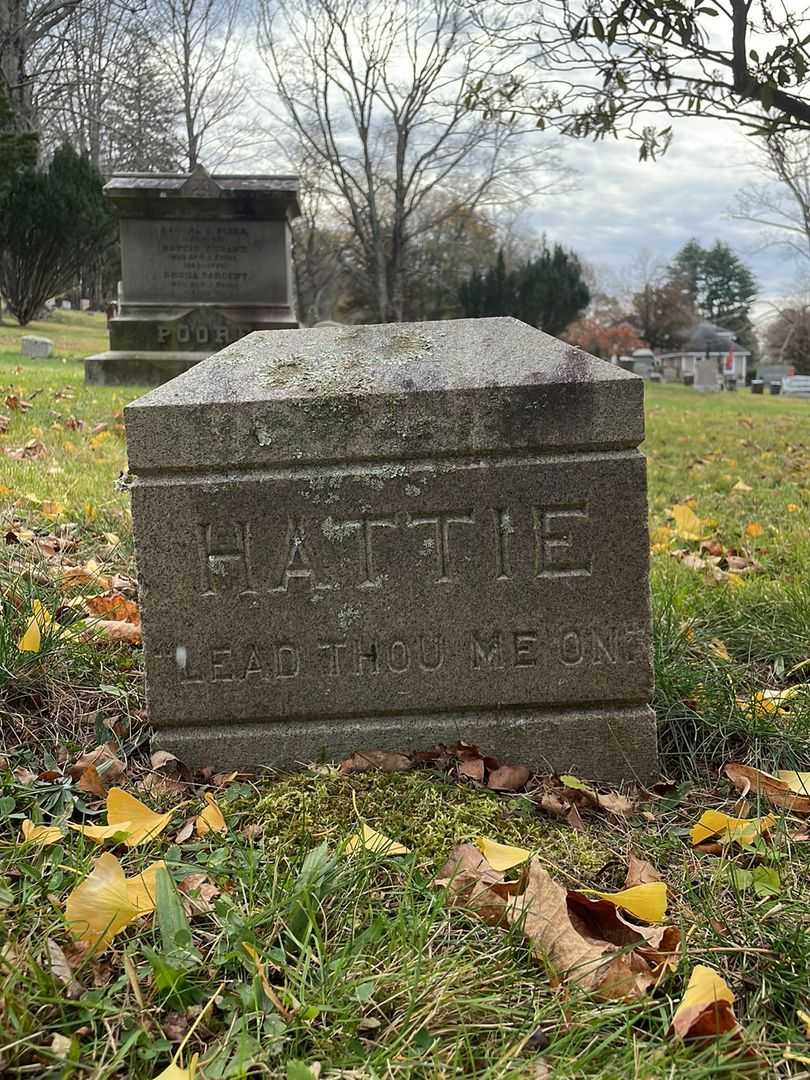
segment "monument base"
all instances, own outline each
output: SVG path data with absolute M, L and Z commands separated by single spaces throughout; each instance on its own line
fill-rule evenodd
M 659 780 L 655 717 L 652 709 L 641 704 L 622 708 L 479 711 L 412 716 L 358 718 L 352 717 L 315 721 L 161 728 L 156 735 L 155 746 L 170 752 L 192 769 L 215 765 L 220 770 L 258 771 L 263 767 L 284 770 L 315 762 L 338 761 L 359 750 L 383 750 L 407 752 L 460 741 L 475 745 L 504 763 L 523 765 L 541 774 L 563 774 L 573 771 L 582 778 L 612 784 L 629 781 L 645 785 Z
M 210 356 L 209 352 L 142 351 L 108 351 L 90 356 L 85 359 L 85 383 L 97 385 L 135 385 L 158 386 L 176 377 Z

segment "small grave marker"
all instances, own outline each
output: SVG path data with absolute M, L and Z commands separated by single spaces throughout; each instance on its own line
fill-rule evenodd
M 657 768 L 655 722 L 648 704 L 652 687 L 646 510 L 642 380 L 510 318 L 380 326 L 337 327 L 252 334 L 125 409 L 151 720 L 160 730 L 160 743 L 190 764 L 243 769 L 339 758 L 359 749 L 405 750 L 464 740 L 513 763 L 607 780 L 652 779 Z

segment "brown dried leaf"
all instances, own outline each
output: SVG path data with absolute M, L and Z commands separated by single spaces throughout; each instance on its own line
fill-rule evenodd
M 604 999 L 636 999 L 643 996 L 657 978 L 644 958 L 631 951 L 622 951 L 612 942 L 590 938 L 582 924 L 576 926 L 569 911 L 568 894 L 537 861 L 530 862 L 525 891 L 512 902 L 507 913 L 509 924 L 519 924 L 538 958 L 549 961 L 568 982 L 574 983 Z
M 196 817 L 192 817 L 187 819 L 178 831 L 175 837 L 175 842 L 181 844 L 190 838 L 194 834 Z
M 74 1000 L 80 997 L 84 991 L 84 988 L 73 975 L 73 971 L 66 955 L 58 943 L 48 937 L 46 944 L 51 972 L 61 981 L 66 988 L 67 997 Z
M 490 789 L 513 792 L 521 790 L 527 783 L 531 775 L 528 767 L 504 765 L 490 773 L 487 785 Z
M 483 783 L 485 775 L 485 766 L 483 758 L 479 757 L 470 756 L 459 761 L 457 768 L 458 774 L 480 783 Z
M 517 883 L 506 883 L 502 873 L 494 871 L 477 847 L 471 844 L 464 844 L 455 848 L 434 881 L 434 885 L 447 889 L 449 906 L 464 907 L 476 912 L 489 923 L 500 925 L 505 923 L 508 903 L 519 887 Z
M 91 615 L 107 621 L 125 622 L 140 625 L 140 611 L 136 601 L 128 599 L 118 592 L 109 592 L 102 595 L 86 598 L 85 605 L 87 612 Z
M 82 633 L 82 640 L 92 641 L 104 639 L 108 641 L 133 645 L 140 645 L 142 641 L 140 624 L 135 624 L 123 621 L 112 621 L 98 620 L 93 622 L 87 630 Z
M 178 883 L 178 890 L 183 894 L 182 901 L 185 912 L 189 917 L 210 912 L 213 908 L 212 900 L 220 895 L 220 889 L 208 879 L 205 873 L 192 873 Z
M 104 797 L 107 792 L 107 786 L 104 780 L 94 765 L 87 765 L 81 772 L 79 776 L 77 785 L 82 792 L 95 795 L 99 797 Z
M 37 773 L 26 767 L 22 766 L 18 766 L 11 772 L 18 783 L 26 785 L 34 783 L 38 778 Z
M 77 758 L 69 767 L 69 771 L 74 782 L 79 780 L 84 770 L 93 767 L 102 775 L 104 780 L 108 784 L 126 774 L 126 764 L 117 756 L 109 745 L 103 744 Z
M 606 794 L 600 793 L 596 794 L 597 803 L 599 807 L 609 813 L 624 817 L 631 817 L 636 815 L 638 811 L 638 802 L 619 792 L 612 791 Z
M 804 796 L 792 791 L 787 783 L 779 778 L 751 767 L 735 763 L 729 763 L 724 766 L 725 774 L 735 787 L 746 794 L 750 792 L 765 798 L 773 805 L 786 809 L 797 814 L 810 814 L 810 797 Z
M 385 772 L 393 772 L 406 771 L 414 767 L 414 761 L 410 756 L 402 753 L 389 751 L 372 751 L 356 751 L 340 764 L 340 771 L 344 774 L 374 770 Z
M 626 877 L 624 887 L 628 888 L 643 884 L 647 884 L 663 880 L 662 876 L 654 866 L 648 861 L 637 857 L 631 853 L 628 858 L 628 868 Z

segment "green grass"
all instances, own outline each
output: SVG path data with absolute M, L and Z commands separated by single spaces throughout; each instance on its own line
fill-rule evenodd
M 199 790 L 143 796 L 157 808 L 175 806 L 175 822 L 161 841 L 121 854 L 128 875 L 162 856 L 177 881 L 198 870 L 220 889 L 212 910 L 191 920 L 193 951 L 165 966 L 172 948 L 155 917 L 119 934 L 110 950 L 75 973 L 84 990 L 73 998 L 49 969 L 47 939 L 68 947 L 62 909 L 67 893 L 89 870 L 99 851 L 74 832 L 49 850 L 0 847 L 0 1073 L 13 1077 L 152 1077 L 159 1073 L 203 1004 L 222 987 L 188 1046 L 201 1052 L 205 1077 L 306 1076 L 295 1063 L 320 1063 L 325 1077 L 650 1078 L 693 1080 L 747 1072 L 724 1044 L 687 1048 L 667 1036 L 671 1015 L 695 962 L 721 971 L 737 996 L 736 1010 L 761 1075 L 810 1076 L 810 1046 L 796 1012 L 810 1009 L 810 843 L 792 839 L 802 824 L 781 815 L 770 847 L 740 856 L 697 855 L 688 844 L 688 828 L 708 806 L 731 811 L 736 797 L 715 769 L 731 757 L 765 766 L 810 768 L 810 697 L 798 695 L 786 714 L 753 714 L 738 699 L 808 678 L 790 669 L 810 656 L 810 404 L 747 394 L 704 396 L 680 388 L 650 387 L 647 412 L 651 526 L 666 525 L 668 507 L 690 496 L 712 539 L 755 559 L 761 569 L 737 584 L 709 582 L 661 547 L 653 556 L 652 588 L 656 631 L 656 703 L 666 770 L 679 784 L 646 804 L 647 815 L 627 822 L 591 816 L 582 834 L 541 814 L 527 796 L 497 796 L 434 771 L 343 777 L 331 766 L 235 784 L 216 794 L 230 824 L 227 836 L 173 842 L 177 827 L 200 808 Z M 555 983 L 518 934 L 495 929 L 447 904 L 431 882 L 453 845 L 482 834 L 533 849 L 558 880 L 572 887 L 619 888 L 629 851 L 653 860 L 669 881 L 672 920 L 684 933 L 684 956 L 677 975 L 643 1003 L 604 1003 Z M 131 764 L 126 786 L 133 787 L 146 738 L 138 651 L 49 639 L 39 656 L 15 649 L 35 595 L 52 611 L 63 598 L 52 569 L 23 545 L 9 544 L 0 569 L 0 723 L 8 768 L 0 773 L 0 839 L 13 840 L 23 817 L 56 821 L 98 804 L 58 776 L 58 761 L 111 737 Z M 0 449 L 41 441 L 47 455 L 23 463 L 0 454 L 3 525 L 58 531 L 75 522 L 79 558 L 97 557 L 100 572 L 133 571 L 127 498 L 113 487 L 126 455 L 116 416 L 137 390 L 84 388 L 76 360 L 31 363 L 20 373 L 16 357 L 0 356 L 0 386 L 33 403 L 25 413 L 0 407 L 11 420 Z M 358 816 L 412 850 L 404 859 L 339 855 L 341 843 L 358 827 Z M 778 870 L 782 891 L 773 898 L 739 892 L 728 869 L 759 862 Z M 36 784 L 21 782 L 10 770 L 20 764 L 55 772 Z M 252 945 L 262 960 L 281 1011 L 265 993 L 250 954 Z M 108 424 L 108 437 L 90 445 L 98 423 Z M 753 522 L 764 530 L 752 539 L 744 530 Z M 85 421 L 80 430 L 64 425 L 69 416 Z M 731 491 L 740 478 L 752 491 Z
M 25 327 L 19 327 L 7 313 L 0 327 L 0 352 L 20 356 L 20 338 L 24 335 L 46 336 L 53 342 L 55 357 L 86 356 L 109 348 L 105 315 L 94 312 L 66 311 L 59 309 L 49 314 L 47 318 L 33 321 Z M 31 364 L 30 360 L 20 357 L 22 363 Z

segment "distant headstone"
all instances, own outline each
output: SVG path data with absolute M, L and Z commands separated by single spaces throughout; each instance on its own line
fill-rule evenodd
M 189 764 L 244 769 L 338 758 L 358 749 L 409 749 L 465 740 L 505 761 L 610 781 L 654 778 L 657 770 L 655 722 L 649 703 L 652 686 L 645 480 L 642 380 L 515 320 L 505 318 L 254 333 L 127 407 L 125 413 L 142 606 L 150 717 L 164 746 Z
M 90 309 L 91 304 L 91 300 L 88 298 L 80 298 L 80 308 L 82 311 L 86 311 Z
M 717 362 L 713 359 L 701 359 L 696 362 L 695 368 L 694 387 L 697 390 L 708 391 L 715 391 L 720 389 L 721 382 L 717 367 Z
M 110 321 L 110 351 L 89 357 L 84 364 L 87 382 L 162 384 L 252 330 L 296 327 L 291 259 L 290 222 L 298 214 L 297 178 L 290 176 L 211 176 L 200 166 L 191 174 L 132 174 L 113 178 L 103 189 L 119 217 L 122 265 L 118 315 Z
M 62 300 L 61 305 L 62 310 L 72 310 L 72 302 L 69 300 Z
M 52 342 L 43 336 L 25 335 L 20 338 L 22 355 L 32 358 L 43 358 L 51 355 L 53 348 Z

